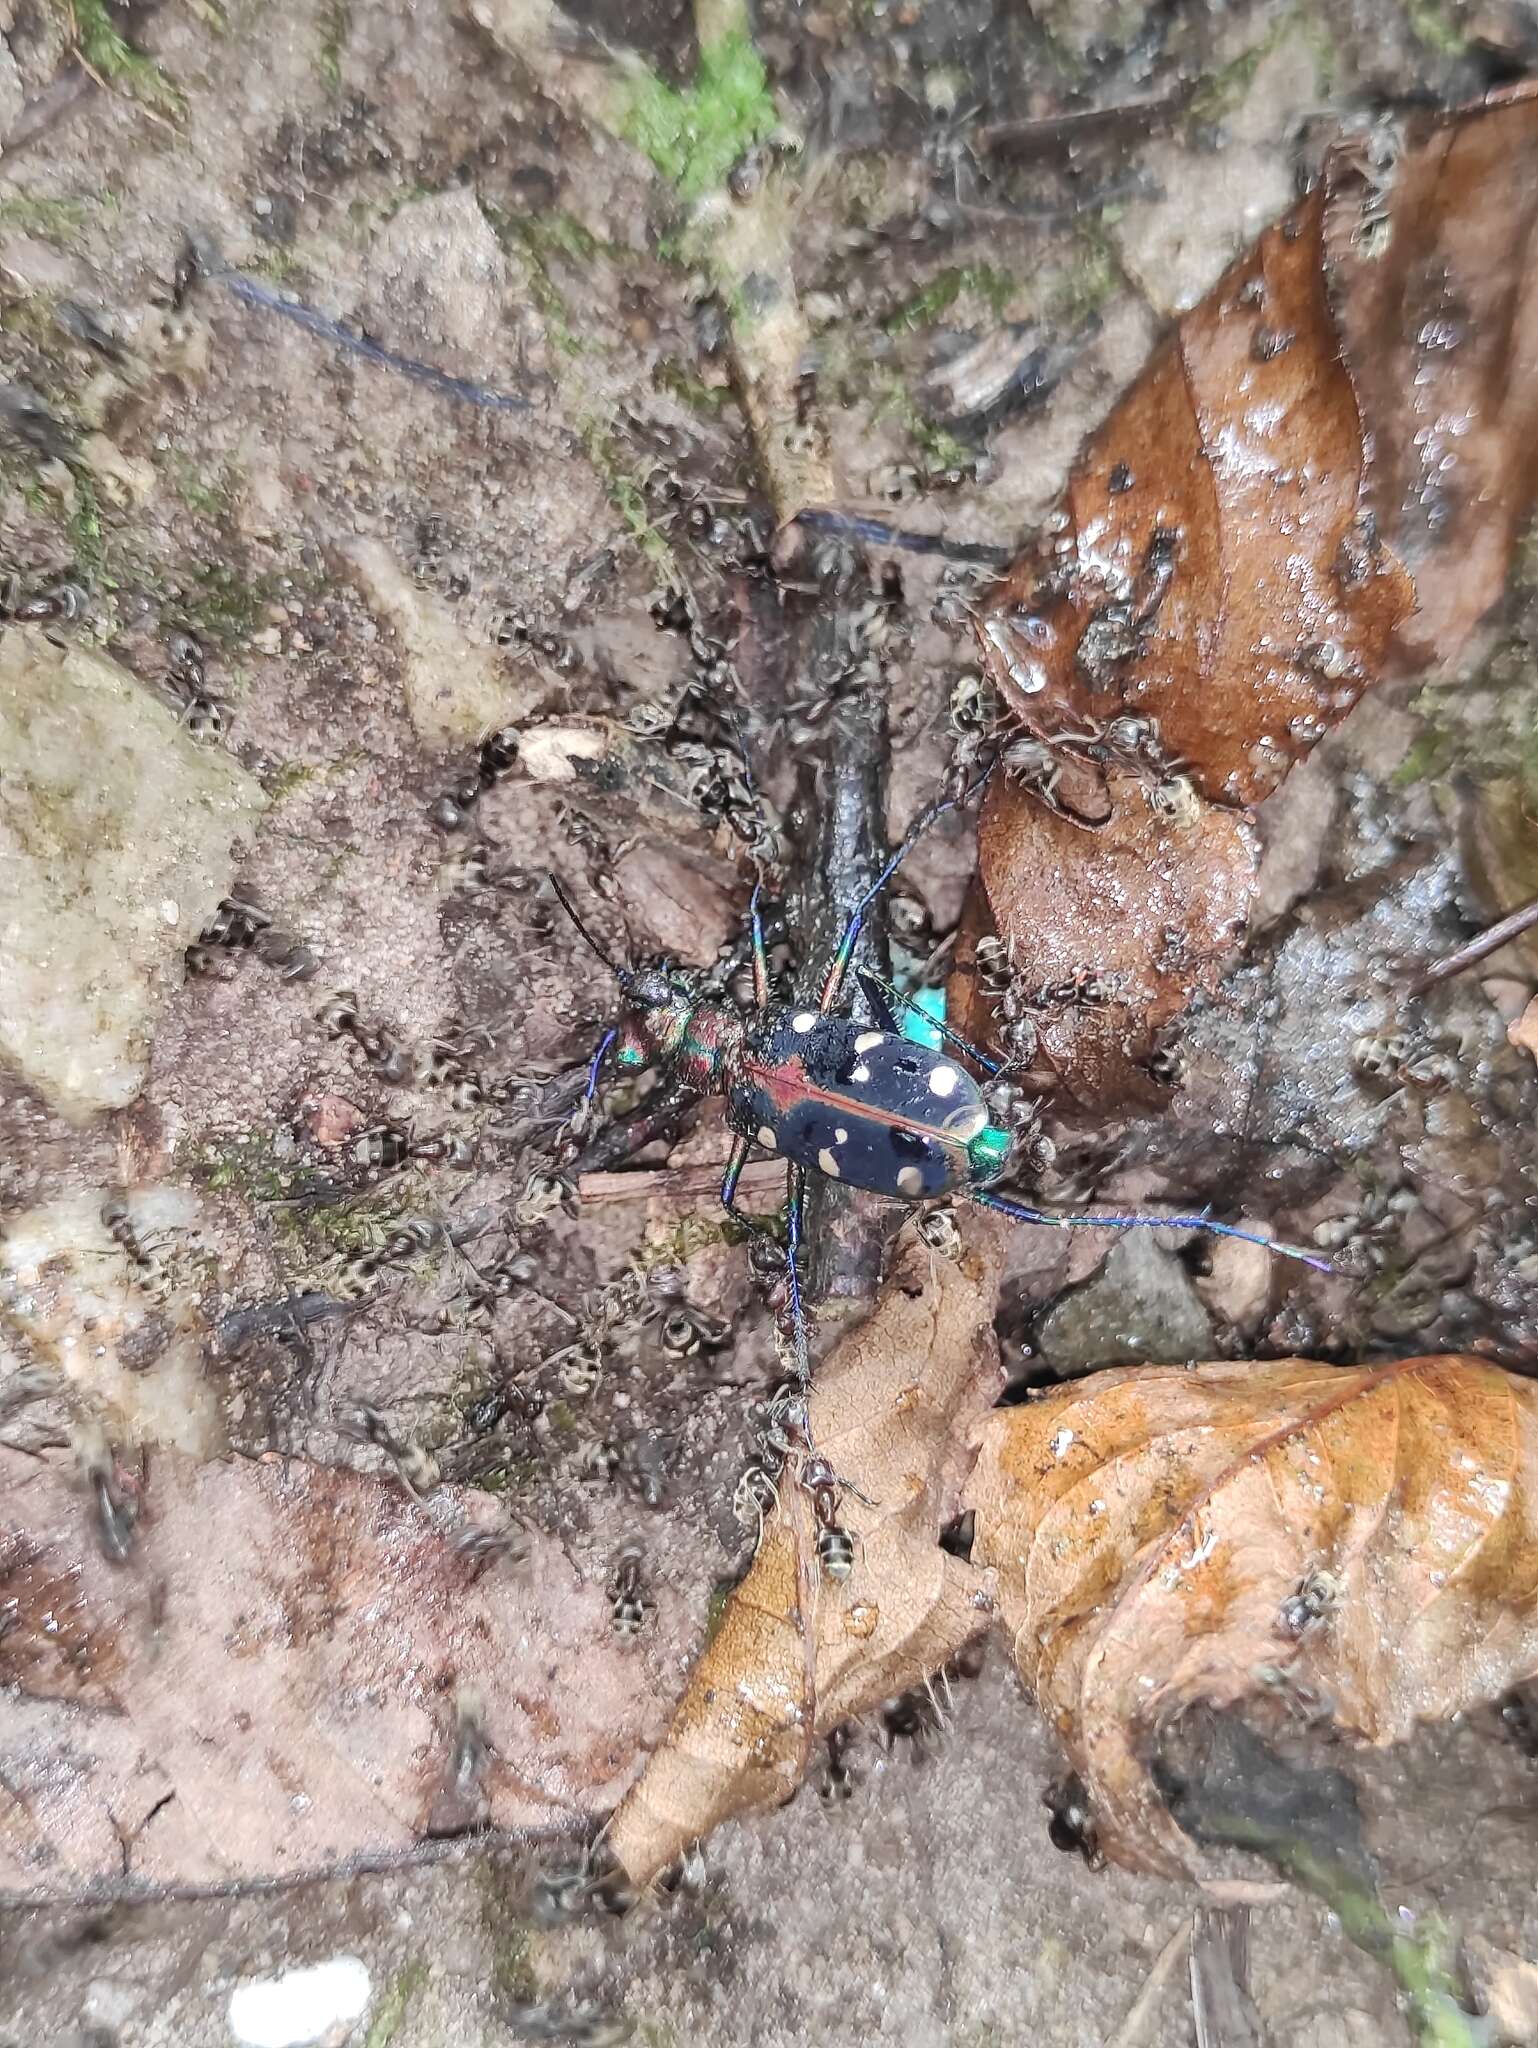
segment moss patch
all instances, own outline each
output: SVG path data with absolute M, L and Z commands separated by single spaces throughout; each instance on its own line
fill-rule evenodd
M 386 1987 L 364 2039 L 363 2048 L 388 2048 L 398 2032 L 410 2003 L 427 1979 L 428 1971 L 425 1962 L 413 1961 L 398 1971 Z
M 751 145 L 769 134 L 778 120 L 763 64 L 750 36 L 735 30 L 702 49 L 699 69 L 693 84 L 680 92 L 649 72 L 632 88 L 619 123 L 621 134 L 644 153 L 687 203 L 720 186 L 733 165 Z
M 977 295 L 995 316 L 1002 315 L 1021 290 L 1016 280 L 1007 273 L 985 264 L 946 268 L 882 322 L 886 333 L 906 334 L 934 324 L 966 293 Z
M 114 25 L 105 0 L 65 0 L 63 9 L 74 46 L 86 66 L 104 81 L 163 117 L 179 120 L 187 111 L 184 97 L 149 56 L 129 44 Z

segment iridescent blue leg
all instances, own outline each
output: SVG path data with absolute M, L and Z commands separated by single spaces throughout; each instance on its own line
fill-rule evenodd
M 1100 1214 L 1081 1212 L 1066 1214 L 1037 1210 L 985 1190 L 969 1190 L 971 1200 L 1020 1222 L 1066 1228 L 1132 1229 L 1137 1228 L 1188 1228 L 1260 1246 L 1278 1256 L 1297 1260 L 1322 1273 L 1333 1273 L 1337 1270 L 1328 1260 L 1301 1249 L 1237 1227 L 1217 1222 L 1205 1215 Z
M 762 884 L 756 881 L 750 901 L 755 1005 L 760 1013 L 768 1011 L 770 995 L 768 961 L 759 906 Z
M 617 1028 L 610 1028 L 603 1036 L 592 1058 L 582 1101 L 584 1107 L 592 1103 L 597 1093 L 601 1069 L 605 1056 L 617 1037 Z
M 728 1216 L 751 1236 L 779 1247 L 774 1234 L 761 1219 L 749 1214 L 738 1205 L 737 1196 L 741 1175 L 752 1150 L 751 1139 L 735 1135 L 720 1191 L 720 1202 Z
M 852 913 L 825 977 L 818 1007 L 823 1015 L 831 1013 L 839 997 L 869 912 L 920 838 L 939 817 L 956 807 L 954 800 L 947 799 L 932 806 L 922 814 Z
M 799 1269 L 799 1256 L 803 1230 L 808 1170 L 798 1162 L 791 1167 L 787 1223 L 786 1260 L 790 1316 L 797 1377 L 803 1386 L 809 1385 L 811 1378 L 810 1347 L 802 1297 Z

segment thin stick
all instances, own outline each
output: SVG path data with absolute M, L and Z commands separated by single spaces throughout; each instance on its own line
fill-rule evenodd
M 1163 1947 L 1138 1995 L 1115 2033 L 1106 2044 L 1106 2048 L 1136 2048 L 1143 2038 L 1165 1988 L 1177 1969 L 1193 1934 L 1194 1918 L 1180 1924 Z
M 1438 982 L 1462 973 L 1538 924 L 1538 898 L 1513 912 L 1427 970 L 1406 992 L 1409 997 L 1418 997 Z
M 595 1208 L 641 1200 L 666 1202 L 682 1209 L 696 1209 L 701 1199 L 717 1193 L 723 1166 L 703 1164 L 625 1171 L 598 1171 L 582 1174 L 577 1183 L 578 1198 L 584 1207 Z M 784 1163 L 766 1159 L 748 1163 L 738 1184 L 745 1195 L 762 1198 L 765 1210 L 776 1209 L 784 1198 Z

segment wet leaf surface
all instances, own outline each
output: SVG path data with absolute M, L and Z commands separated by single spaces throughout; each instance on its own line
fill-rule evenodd
M 1001 1383 L 991 1325 L 1001 1232 L 984 1225 L 957 1263 L 931 1252 L 910 1228 L 875 1309 L 820 1366 L 810 1404 L 811 1442 L 840 1477 L 839 1520 L 854 1540 L 854 1567 L 841 1582 L 819 1572 L 809 1495 L 784 1476 L 751 1568 L 734 1591 L 697 1663 L 664 1743 L 616 1814 L 605 1841 L 633 1881 L 644 1882 L 726 1818 L 781 1803 L 801 1784 L 815 1739 L 927 1678 L 988 1623 L 985 1575 L 939 1547 L 940 1529 L 954 1515 L 974 1436 Z
M 1531 256 L 1538 223 L 1538 94 L 1529 84 L 1451 116 L 1413 115 L 1398 138 L 1375 136 L 1334 151 L 1327 166 L 1326 246 L 1332 301 L 1364 426 L 1374 442 L 1368 487 L 1376 525 L 1415 579 L 1416 609 L 1396 633 L 1396 651 L 1412 664 L 1449 658 L 1502 593 L 1516 540 L 1533 504 L 1536 480 L 1529 454 L 1538 420 L 1538 279 Z
M 427 1834 L 477 1827 L 572 1831 L 610 1804 L 663 1715 L 657 1674 L 674 1642 L 675 1614 L 642 1650 L 618 1642 L 603 1586 L 581 1582 L 553 1538 L 529 1534 L 525 1560 L 479 1557 L 454 1542 L 467 1531 L 512 1528 L 491 1496 L 443 1488 L 419 1503 L 394 1482 L 290 1459 L 198 1463 L 171 1453 L 151 1454 L 130 1562 L 112 1566 L 97 1548 L 85 1493 L 69 1460 L 0 1451 L 0 1775 L 6 1788 L 0 1837 L 0 1896 L 67 1899 L 98 1883 L 188 1884 L 281 1877 L 408 1849 Z
M 1034 1014 L 1039 1046 L 1037 1067 L 1086 1108 L 1103 1101 L 1155 1104 L 1167 1096 L 1149 1069 L 1163 1029 L 1185 1011 L 1196 991 L 1214 989 L 1243 934 L 1257 861 L 1253 835 L 1243 814 L 1196 801 L 1190 820 L 1168 825 L 1145 804 L 1135 777 L 1117 770 L 1108 781 L 1113 807 L 1105 825 L 1093 831 L 995 780 L 984 799 L 978 825 L 979 872 L 992 920 L 1012 945 L 1018 985 L 1044 995 Z M 975 890 L 958 945 L 951 995 L 962 1035 L 985 1046 L 999 1043 L 992 1007 L 976 981 L 975 942 L 988 923 Z M 1104 984 L 1107 999 L 1086 1005 L 1052 999 L 1048 991 L 1068 986 L 1088 970 Z
M 999 1611 L 1022 1675 L 1090 1793 L 1103 1846 L 1131 1867 L 1193 1871 L 1200 1862 L 1157 1796 L 1144 1754 L 1157 1731 L 1195 1703 L 1241 1709 L 1267 1727 L 1320 1716 L 1340 1735 L 1379 1745 L 1498 1697 L 1538 1669 L 1538 1385 L 1471 1358 L 1448 1356 L 1351 1371 L 1305 1360 L 1108 1371 L 991 1418 L 967 1496 L 977 1515 L 973 1562 L 996 1570 Z
M 1222 958 L 1242 934 L 1254 874 L 1225 835 L 1230 815 L 1260 802 L 1385 672 L 1451 656 L 1499 595 L 1534 491 L 1525 457 L 1538 407 L 1538 298 L 1524 254 L 1538 220 L 1538 99 L 1525 90 L 1451 117 L 1417 119 L 1394 141 L 1376 133 L 1336 148 L 1316 189 L 1256 242 L 1176 328 L 1080 455 L 1054 521 L 993 592 L 977 628 L 985 666 L 1035 753 L 986 803 L 968 932 L 998 931 L 1025 986 L 1109 973 L 1114 999 L 1100 1015 L 1077 1006 L 1048 1021 L 1043 1046 L 1068 1099 L 1090 1109 L 1149 1098 L 1145 1064 L 1159 1028 L 1214 984 Z M 1105 837 L 1134 849 L 1147 883 L 1077 893 L 1062 874 L 1105 864 L 1094 848 Z M 1217 932 L 1172 948 L 1168 908 L 1216 891 Z M 967 1035 L 991 1042 L 989 1007 L 964 983 L 954 990 Z

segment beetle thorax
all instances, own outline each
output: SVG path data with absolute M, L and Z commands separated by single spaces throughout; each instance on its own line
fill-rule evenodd
M 626 992 L 627 1002 L 619 1023 L 616 1051 L 620 1064 L 634 1068 L 656 1065 L 665 1067 L 684 1085 L 706 1094 L 720 1091 L 724 1065 L 742 1042 L 742 1023 L 733 1009 L 704 1000 L 660 974 L 638 975 Z

